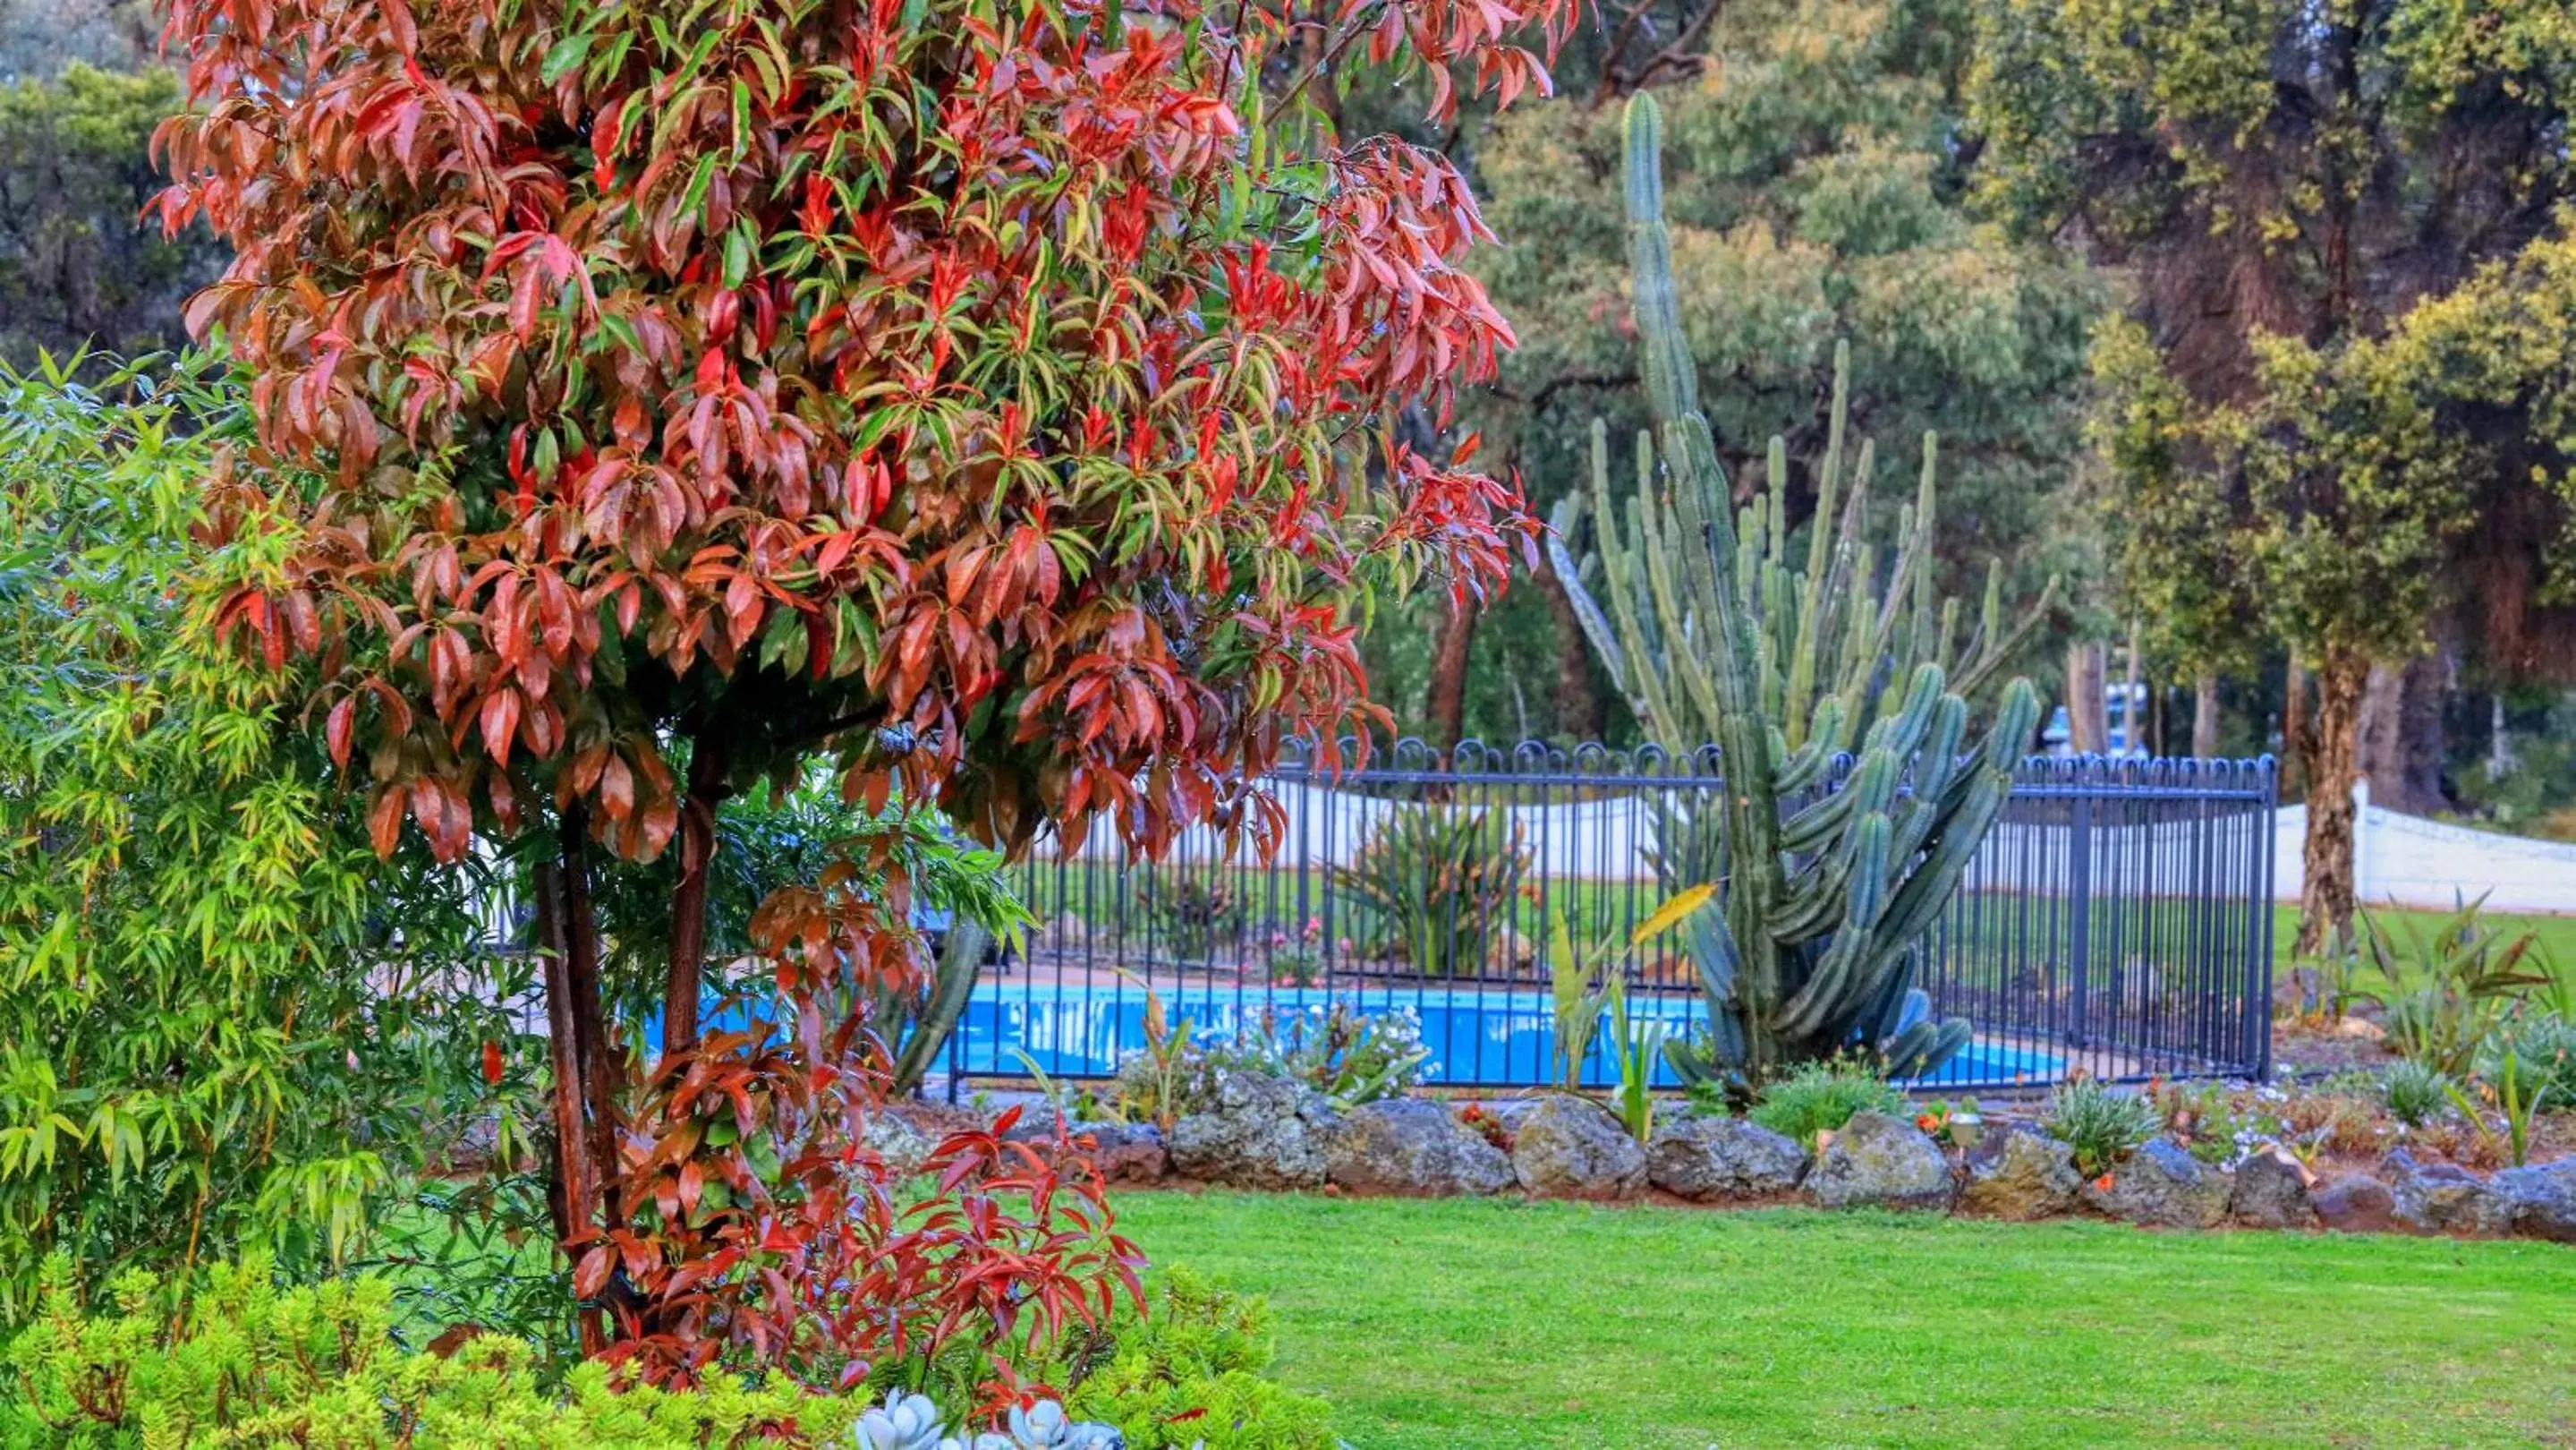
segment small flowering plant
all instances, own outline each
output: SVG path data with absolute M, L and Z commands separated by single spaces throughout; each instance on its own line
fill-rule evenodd
M 1499 1150 L 1508 1153 L 1512 1151 L 1515 1140 L 1512 1131 L 1499 1115 L 1481 1103 L 1470 1102 L 1457 1109 L 1454 1115 L 1459 1123 Z
M 1323 949 L 1322 925 L 1319 917 L 1309 917 L 1300 931 L 1293 935 L 1283 928 L 1273 929 L 1267 941 L 1267 961 L 1272 985 L 1302 988 L 1316 985 L 1323 979 L 1326 955 Z
M 1972 1145 L 1982 1124 L 1982 1117 L 1975 1098 L 1964 1098 L 1955 1104 L 1946 1099 L 1935 1099 L 1920 1110 L 1914 1119 L 1916 1127 L 1944 1146 L 1964 1148 Z

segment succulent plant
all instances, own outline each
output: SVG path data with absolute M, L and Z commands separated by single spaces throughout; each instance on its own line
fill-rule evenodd
M 927 1396 L 893 1393 L 883 1406 L 869 1409 L 860 1416 L 854 1432 L 856 1450 L 951 1450 L 957 1443 L 947 1435 L 944 1418 Z
M 1072 1420 L 1058 1401 L 1042 1399 L 1011 1407 L 1002 1429 L 977 1433 L 962 1439 L 949 1433 L 940 1411 L 926 1396 L 894 1392 L 883 1405 L 863 1412 L 854 1430 L 854 1450 L 1124 1450 L 1124 1436 L 1115 1426 Z
M 2002 687 L 1982 742 L 1970 736 L 1971 705 L 2038 623 L 2047 601 L 2006 630 L 1999 572 L 1990 569 L 1981 628 L 1960 647 L 1960 601 L 1940 599 L 1931 578 L 1936 441 L 1927 435 L 1917 499 L 1901 511 L 1893 556 L 1883 574 L 1867 530 L 1870 448 L 1845 492 L 1846 354 L 1840 351 L 1815 527 L 1798 562 L 1786 537 L 1786 445 L 1771 442 L 1769 489 L 1737 518 L 1681 327 L 1662 206 L 1659 109 L 1641 92 L 1628 105 L 1626 190 L 1636 318 L 1655 433 L 1639 439 L 1637 487 L 1620 508 L 1611 493 L 1606 431 L 1596 422 L 1592 442 L 1597 555 L 1578 566 L 1564 541 L 1580 536 L 1581 492 L 1558 513 L 1550 549 L 1589 641 L 1651 735 L 1676 755 L 1718 746 L 1724 788 L 1659 808 L 1657 864 L 1667 890 L 1720 882 L 1719 905 L 1693 917 L 1687 938 L 1709 1002 L 1710 1031 L 1699 1044 L 1668 1042 L 1665 1055 L 1685 1081 L 1761 1082 L 1796 1064 L 1857 1050 L 1876 1054 L 1894 1076 L 1928 1075 L 1970 1039 L 1965 1020 L 1934 1021 L 1928 996 L 1912 987 L 1917 943 L 1949 900 L 2011 788 L 2011 767 L 2037 719 L 2037 698 L 2025 680 Z

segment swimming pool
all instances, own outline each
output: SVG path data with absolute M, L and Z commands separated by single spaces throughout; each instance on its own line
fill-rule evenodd
M 1553 1081 L 1554 1026 L 1551 998 L 1539 992 L 1483 992 L 1435 988 L 1369 989 L 1223 986 L 1160 993 L 1166 1017 L 1189 1020 L 1199 1034 L 1232 1034 L 1267 1010 L 1283 1018 L 1344 1003 L 1367 1015 L 1410 1009 L 1420 1020 L 1426 1082 L 1510 1086 L 1539 1085 Z M 1065 984 L 1036 988 L 1007 983 L 982 986 L 971 998 L 946 1056 L 954 1072 L 968 1076 L 1025 1074 L 1021 1053 L 1055 1077 L 1101 1076 L 1114 1071 L 1120 1056 L 1144 1044 L 1145 995 L 1131 986 Z M 2063 1074 L 2064 1058 L 2014 1043 L 1979 1040 L 1918 1086 L 1990 1086 L 2053 1081 Z M 1703 1017 L 1696 996 L 1641 998 L 1630 1005 L 1632 1014 L 1681 1026 Z M 1619 1079 L 1605 1021 L 1585 1065 L 1585 1083 L 1610 1087 Z M 1654 1081 L 1667 1089 L 1680 1084 L 1659 1060 Z

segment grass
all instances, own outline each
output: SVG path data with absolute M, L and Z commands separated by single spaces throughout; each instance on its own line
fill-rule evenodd
M 1546 1446 L 1653 1450 L 1849 1446 L 2165 1447 L 2436 1447 L 2576 1445 L 2576 1250 L 2547 1244 L 2259 1234 L 2161 1235 L 2092 1221 L 2022 1225 L 1785 1210 L 1727 1213 L 1490 1201 L 1420 1202 L 1157 1192 L 1124 1195 L 1121 1224 L 1156 1261 L 1188 1264 L 1271 1299 L 1282 1343 L 1276 1376 L 1334 1399 L 1342 1433 L 1363 1450 L 1472 1450 Z

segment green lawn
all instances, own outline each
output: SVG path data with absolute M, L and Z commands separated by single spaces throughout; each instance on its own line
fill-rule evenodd
M 1358 1450 L 1900 1446 L 2524 1447 L 2576 1445 L 2576 1249 L 2540 1244 L 2256 1234 L 2168 1235 L 2091 1222 L 2020 1225 L 1783 1210 L 1729 1213 L 1483 1201 L 1415 1202 L 1159 1192 L 1124 1195 L 1121 1223 L 1156 1261 L 1189 1264 L 1272 1301 L 1281 1338 L 1278 1377 L 1332 1397 Z
M 2483 917 L 2491 925 L 2510 931 L 2530 931 L 2537 939 L 2537 947 L 2553 965 L 2563 970 L 2576 971 L 2576 916 L 2492 914 Z M 2453 913 L 2437 911 L 2394 910 L 2367 907 L 2374 917 L 2390 925 L 2401 951 L 2409 950 L 2409 938 L 2400 923 L 2412 923 L 2428 937 Z M 2276 980 L 2292 968 L 2299 913 L 2296 905 L 2279 905 L 2273 911 Z M 2381 985 L 2374 980 L 2362 984 L 2373 988 Z

